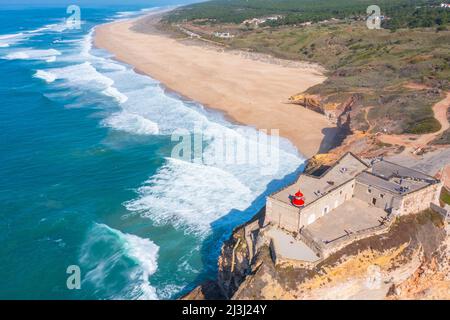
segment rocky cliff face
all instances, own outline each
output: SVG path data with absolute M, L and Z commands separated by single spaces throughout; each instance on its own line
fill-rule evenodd
M 321 262 L 313 270 L 290 265 L 276 266 L 272 261 L 267 239 L 263 236 L 247 236 L 260 232 L 254 225 L 259 225 L 257 220 L 235 230 L 233 236 L 224 244 L 219 262 L 219 272 L 216 288 L 224 298 L 231 299 L 450 299 L 450 259 L 449 249 L 450 242 L 442 218 L 431 210 L 416 215 L 399 218 L 387 234 L 366 238 L 350 245 Z M 247 244 L 251 237 L 255 241 L 251 244 Z M 197 288 L 197 292 L 204 290 L 202 286 Z M 187 295 L 188 300 L 195 297 Z M 207 294 L 199 298 L 208 298 Z

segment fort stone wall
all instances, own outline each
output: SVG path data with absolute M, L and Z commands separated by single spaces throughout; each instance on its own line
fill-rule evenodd
M 411 193 L 403 196 L 402 202 L 400 208 L 398 212 L 399 215 L 406 215 L 412 213 L 416 213 L 430 208 L 431 203 L 439 204 L 439 199 L 440 191 L 442 187 L 442 183 L 436 183 Z
M 266 202 L 266 212 L 264 225 L 270 223 L 292 232 L 299 232 L 299 209 L 291 205 L 269 197 Z
M 345 201 L 350 200 L 353 196 L 354 188 L 355 184 L 355 180 L 353 179 L 320 198 L 308 205 L 300 211 L 300 228 L 307 225 L 311 224 L 344 203 Z
M 355 193 L 355 197 L 363 201 L 383 210 L 389 211 L 390 209 L 394 212 L 400 208 L 402 200 L 400 196 L 392 193 L 386 190 L 380 189 L 376 187 L 366 185 L 356 180 Z

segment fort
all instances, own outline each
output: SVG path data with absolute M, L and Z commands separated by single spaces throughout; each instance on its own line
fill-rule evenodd
M 265 229 L 271 241 L 272 254 L 277 262 L 293 260 L 308 264 L 315 263 L 351 243 L 366 237 L 387 232 L 395 217 L 419 212 L 427 209 L 434 204 L 439 204 L 439 197 L 442 184 L 439 180 L 418 171 L 392 163 L 381 158 L 365 161 L 349 152 L 340 158 L 334 165 L 312 173 L 300 175 L 296 182 L 269 196 L 266 201 Z

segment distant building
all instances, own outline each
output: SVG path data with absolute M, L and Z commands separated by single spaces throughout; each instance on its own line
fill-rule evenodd
M 450 8 L 450 4 L 445 3 L 441 3 L 440 7 L 445 8 Z
M 273 16 L 258 18 L 248 19 L 242 22 L 242 24 L 247 25 L 252 25 L 257 26 L 264 23 L 268 21 L 277 21 L 277 20 L 282 18 L 284 16 L 279 15 L 275 15 Z
M 215 32 L 214 35 L 215 37 L 227 39 L 232 38 L 235 36 L 233 35 L 228 32 Z

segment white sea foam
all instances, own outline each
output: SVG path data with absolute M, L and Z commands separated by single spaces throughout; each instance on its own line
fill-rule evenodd
M 158 267 L 157 263 L 159 247 L 149 239 L 141 238 L 135 235 L 127 234 L 103 224 L 95 224 L 90 230 L 86 240 L 81 249 L 80 262 L 84 269 L 88 270 L 82 284 L 91 285 L 104 295 L 106 299 L 138 299 L 153 300 L 158 298 L 155 289 L 149 282 L 150 276 L 155 273 Z M 121 281 L 117 279 L 119 275 L 124 278 Z
M 108 87 L 108 88 L 102 91 L 102 93 L 115 99 L 120 103 L 125 103 L 128 99 L 128 97 L 113 87 Z
M 0 35 L 0 48 L 10 47 L 12 45 L 17 43 L 21 41 L 26 37 L 24 33 L 20 32 L 21 33 Z
M 49 24 L 45 26 L 38 31 L 37 32 L 47 31 L 56 32 L 60 33 L 68 29 L 70 27 L 65 23 L 67 22 L 60 22 L 62 23 L 50 24 Z
M 190 232 L 206 235 L 210 228 L 211 223 L 232 210 L 245 210 L 255 196 L 248 187 L 241 183 L 238 178 L 227 172 L 214 167 L 200 165 L 169 158 L 164 166 L 138 190 L 139 198 L 124 204 L 128 210 L 140 212 L 144 216 L 150 218 L 156 223 L 161 225 L 170 223 L 179 228 L 183 228 Z
M 35 36 L 40 35 L 47 32 L 57 32 L 59 33 L 65 31 L 68 27 L 65 22 L 60 22 L 62 23 L 48 24 L 42 27 L 36 29 L 24 31 L 13 34 L 8 34 L 0 35 L 0 48 L 4 48 L 9 47 L 22 42 Z
M 162 8 L 156 7 L 152 7 L 154 8 L 146 8 L 136 11 L 125 11 L 117 12 L 115 16 L 113 18 L 114 20 L 121 19 L 126 19 L 139 16 L 148 12 L 151 12 L 160 10 Z
M 47 59 L 45 61 L 50 63 L 51 62 L 55 62 L 56 60 L 56 56 L 52 56 Z
M 42 70 L 37 70 L 37 71 L 34 75 L 35 78 L 38 78 L 43 80 L 47 82 L 47 83 L 51 83 L 55 81 L 57 77 L 53 74 L 49 72 Z
M 134 134 L 145 135 L 153 135 L 159 133 L 159 129 L 157 124 L 139 115 L 126 112 L 127 111 L 121 111 L 123 112 L 116 113 L 103 120 L 102 124 L 106 126 L 114 128 L 114 129 L 123 131 Z
M 60 33 L 68 29 L 69 26 L 67 24 L 64 19 L 61 19 L 61 22 L 57 23 L 47 24 L 43 26 L 33 30 L 26 31 L 23 33 L 28 34 L 34 35 L 36 34 L 40 34 L 46 32 L 55 32 Z
M 60 79 L 64 79 L 68 81 L 72 84 L 84 84 L 95 83 L 103 86 L 107 88 L 111 87 L 114 83 L 114 81 L 108 77 L 100 73 L 94 68 L 90 62 L 86 62 L 81 64 L 76 65 L 72 65 L 59 69 L 54 70 Z
M 123 12 L 118 12 L 115 16 L 115 18 L 126 18 L 137 14 L 136 11 L 121 11 Z
M 126 103 L 128 99 L 127 95 L 123 93 L 114 86 L 114 80 L 99 71 L 93 66 L 91 62 L 85 62 L 80 64 L 70 65 L 66 67 L 49 69 L 45 70 L 47 74 L 51 74 L 54 76 L 54 80 L 59 79 L 65 80 L 67 85 L 89 89 L 96 91 L 98 91 L 104 95 L 112 98 L 121 104 Z
M 115 62 L 111 62 L 111 61 L 107 59 L 103 59 L 105 60 L 98 61 L 99 64 L 102 69 L 102 70 L 109 71 L 125 71 L 128 69 L 123 65 L 119 64 Z
M 94 86 L 98 89 L 106 90 L 114 85 L 114 81 L 108 77 L 100 73 L 94 68 L 90 62 L 85 62 L 80 64 L 70 65 L 66 67 L 59 68 L 55 68 L 44 70 L 54 75 L 56 79 L 61 79 L 67 81 L 69 85 L 80 86 L 85 87 Z
M 56 60 L 56 56 L 62 55 L 61 54 L 61 52 L 57 50 L 53 49 L 44 50 L 26 49 L 28 50 L 24 50 L 12 52 L 3 57 L 5 58 L 3 59 L 12 60 L 43 60 L 48 62 L 52 62 Z
M 80 50 L 81 48 L 80 56 L 84 58 L 92 59 L 96 60 L 94 59 L 98 58 L 90 54 L 90 52 L 92 48 L 93 39 L 93 35 L 95 30 L 95 26 L 80 42 Z

